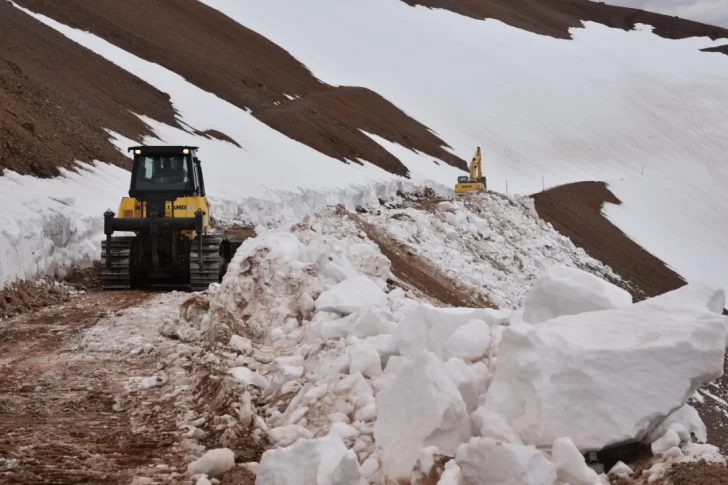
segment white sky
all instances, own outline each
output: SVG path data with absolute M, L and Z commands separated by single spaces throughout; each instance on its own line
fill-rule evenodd
M 605 3 L 642 9 L 680 17 L 701 22 L 707 24 L 716 25 L 728 28 L 728 0 L 606 0 Z

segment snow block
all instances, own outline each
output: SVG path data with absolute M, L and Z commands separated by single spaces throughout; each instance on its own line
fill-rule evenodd
M 559 481 L 573 485 L 601 485 L 601 480 L 598 474 L 591 468 L 587 465 L 583 455 L 578 450 L 571 439 L 567 437 L 563 437 L 554 441 L 551 456 L 551 461 L 557 466 L 557 477 Z
M 321 438 L 315 439 L 301 439 L 289 447 L 267 450 L 262 456 L 256 478 L 256 485 L 298 485 L 303 483 L 321 485 L 361 485 L 361 475 L 356 459 L 352 463 L 351 456 L 347 457 L 347 449 L 339 436 L 333 433 Z
M 698 387 L 722 375 L 725 349 L 725 317 L 706 310 L 675 309 L 658 305 L 644 306 L 637 304 L 621 310 L 609 310 L 556 318 L 543 325 L 506 329 L 500 345 L 495 373 L 486 397 L 485 407 L 499 414 L 518 432 L 525 444 L 548 447 L 559 437 L 570 436 L 580 452 L 599 450 L 606 446 L 643 440 L 648 432 L 658 426 L 670 413 L 684 405 Z
M 365 338 L 385 334 L 392 334 L 395 327 L 393 323 L 386 320 L 377 312 L 369 308 L 364 308 L 353 313 L 341 319 L 326 321 L 321 324 L 320 334 L 323 339 L 333 339 L 344 338 L 353 335 L 359 338 Z
M 683 442 L 692 442 L 691 434 L 694 434 L 699 443 L 703 443 L 707 442 L 707 429 L 696 409 L 689 405 L 685 405 L 668 416 L 660 425 L 647 435 L 644 441 L 651 444 L 662 436 L 670 429 L 675 430 L 678 434 Z
M 471 422 L 473 430 L 473 434 L 476 434 L 482 437 L 487 437 L 508 443 L 515 444 L 523 444 L 519 435 L 512 427 L 510 427 L 503 417 L 496 413 L 488 409 L 483 406 L 479 406 L 471 415 Z
M 376 349 L 362 344 L 358 344 L 349 348 L 348 354 L 349 356 L 349 372 L 353 374 L 359 372 L 366 377 L 371 378 L 376 378 L 382 374 L 382 369 L 380 356 Z
M 481 320 L 473 319 L 459 328 L 448 338 L 443 347 L 444 359 L 457 358 L 465 360 L 473 360 L 486 354 L 489 348 L 491 341 L 491 326 Z
M 421 352 L 415 359 L 404 366 L 390 385 L 383 388 L 376 396 L 377 419 L 374 426 L 374 437 L 379 451 L 378 456 L 382 457 L 381 470 L 384 476 L 392 480 L 407 479 L 418 459 L 420 450 L 428 445 L 436 446 L 444 453 L 454 454 L 458 445 L 470 437 L 470 426 L 465 404 L 458 390 L 452 382 L 442 361 L 437 355 L 431 352 Z
M 592 311 L 622 308 L 632 304 L 632 296 L 626 291 L 592 274 L 576 268 L 567 267 L 562 265 L 557 265 L 549 268 L 535 283 L 527 295 L 524 304 L 523 320 L 528 323 L 535 324 L 561 316 L 578 314 Z
M 401 356 L 412 357 L 424 350 L 435 352 L 439 357 L 444 357 L 444 345 L 448 340 L 458 329 L 474 319 L 483 321 L 490 325 L 495 325 L 494 321 L 499 321 L 493 310 L 487 309 L 457 308 L 437 308 L 427 304 L 421 304 L 410 311 L 398 327 L 395 337 Z
M 471 438 L 469 442 L 461 444 L 457 449 L 455 461 L 460 469 L 463 485 L 555 485 L 557 477 L 556 466 L 548 460 L 536 448 L 499 442 L 491 438 Z
M 361 275 L 342 281 L 320 295 L 315 302 L 315 310 L 322 311 L 333 312 L 341 314 L 350 314 L 367 307 L 385 305 L 387 301 L 387 297 L 377 284 L 368 277 L 364 275 Z
M 722 314 L 726 301 L 725 290 L 702 284 L 695 283 L 691 283 L 680 288 L 641 302 L 635 304 L 643 308 L 651 308 L 681 310 L 689 309 L 701 311 L 709 311 L 716 314 Z
M 222 477 L 226 473 L 235 467 L 234 452 L 227 448 L 208 450 L 203 456 L 188 465 L 188 472 L 193 475 L 200 474 L 204 474 L 214 478 Z

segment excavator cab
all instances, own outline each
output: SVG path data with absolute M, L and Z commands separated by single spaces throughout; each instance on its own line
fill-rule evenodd
M 117 214 L 110 210 L 104 213 L 104 231 L 107 239 L 102 242 L 102 287 L 106 289 L 122 289 L 159 284 L 188 287 L 194 291 L 205 290 L 211 283 L 220 282 L 235 251 L 242 242 L 207 234 L 210 229 L 209 204 L 206 198 L 201 163 L 196 155 L 198 148 L 189 146 L 138 146 L 129 148 L 133 155 L 129 197 L 123 197 Z M 134 236 L 113 236 L 117 232 L 134 233 Z
M 469 176 L 459 176 L 455 188 L 455 192 L 459 194 L 476 191 L 483 191 L 487 190 L 487 182 L 486 177 L 482 175 L 482 170 L 481 151 L 479 146 L 476 151 L 469 168 Z

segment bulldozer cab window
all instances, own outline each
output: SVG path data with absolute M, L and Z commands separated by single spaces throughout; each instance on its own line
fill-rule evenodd
M 163 156 L 143 156 L 139 158 L 136 167 L 137 172 L 136 177 L 136 190 L 148 190 L 152 191 L 157 190 L 184 190 L 188 187 L 189 177 L 187 160 L 182 155 L 176 156 L 177 155 Z

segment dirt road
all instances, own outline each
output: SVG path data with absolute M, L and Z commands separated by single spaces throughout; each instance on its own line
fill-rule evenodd
M 155 374 L 155 346 L 168 345 L 156 335 L 156 325 L 134 313 L 160 297 L 145 292 L 126 292 L 104 293 L 96 291 L 75 297 L 67 303 L 0 322 L 0 482 L 12 484 L 129 484 L 138 470 L 159 464 L 165 467 L 174 466 L 164 454 L 173 443 L 175 423 L 164 417 L 132 412 L 136 398 L 132 395 L 122 395 L 130 378 Z M 150 399 L 149 393 L 138 398 Z

